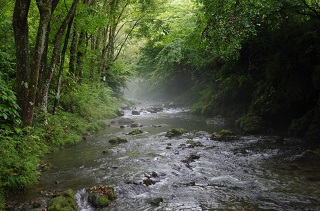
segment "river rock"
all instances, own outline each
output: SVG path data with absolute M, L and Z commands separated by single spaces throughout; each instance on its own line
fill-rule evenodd
M 93 207 L 100 208 L 107 207 L 110 203 L 112 201 L 116 198 L 115 192 L 113 188 L 108 186 L 109 185 L 97 185 L 88 189 L 88 200 L 90 204 L 92 204 Z
M 136 135 L 144 133 L 143 132 L 143 131 L 139 129 L 136 129 L 131 131 L 127 134 L 130 135 Z
M 235 135 L 232 131 L 228 130 L 222 130 L 219 132 L 215 132 L 211 135 L 211 139 L 213 140 L 222 141 L 228 141 L 239 140 L 240 138 L 239 136 Z
M 110 145 L 111 144 L 116 144 L 127 143 L 128 142 L 125 138 L 115 137 L 109 140 Z
M 73 191 L 70 189 L 68 190 L 63 192 L 58 196 L 51 199 L 48 207 L 48 211 L 58 211 L 62 210 L 75 211 L 77 210 L 76 202 Z
M 129 118 L 123 117 L 120 118 L 118 118 L 118 123 L 121 124 L 125 124 L 132 123 L 135 121 Z
M 163 111 L 165 109 L 162 107 L 152 107 L 154 106 L 146 108 L 146 111 L 151 113 L 155 113 Z
M 195 160 L 200 159 L 200 156 L 193 154 L 192 154 L 184 160 L 181 160 L 181 162 L 185 163 L 188 168 L 192 168 L 190 166 L 190 163 L 195 162 Z
M 143 184 L 147 186 L 153 185 L 157 182 L 156 181 L 150 178 L 146 178 L 148 179 L 143 180 Z
M 122 108 L 120 109 L 125 110 L 130 110 L 130 106 L 126 105 L 120 107 Z
M 225 120 L 221 117 L 214 117 L 214 118 L 206 120 L 206 124 L 215 125 L 223 125 L 225 124 Z
M 116 114 L 119 116 L 124 116 L 125 114 L 123 110 L 119 109 L 116 111 Z
M 129 126 L 132 128 L 142 127 L 142 125 L 138 123 L 133 123 Z
M 181 128 L 172 128 L 168 130 L 165 136 L 169 138 L 170 138 L 174 137 L 179 136 L 187 132 L 185 129 Z
M 135 110 L 133 110 L 132 113 L 132 115 L 140 115 L 140 112 Z
M 163 198 L 159 197 L 159 198 L 150 199 L 149 201 L 150 205 L 155 206 L 159 206 L 162 201 L 163 203 Z

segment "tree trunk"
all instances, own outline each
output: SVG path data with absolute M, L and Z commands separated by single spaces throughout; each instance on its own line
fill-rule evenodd
M 103 33 L 102 48 L 103 46 L 101 54 L 101 58 L 100 62 L 101 60 L 100 69 L 99 67 L 100 71 L 99 74 L 102 78 L 103 80 L 106 73 L 106 58 L 108 46 L 107 42 L 108 36 L 108 27 L 106 27 Z
M 46 113 L 48 109 L 48 96 L 50 85 L 53 75 L 56 65 L 58 61 L 60 50 L 60 42 L 65 30 L 75 13 L 79 0 L 74 0 L 70 9 L 66 17 L 59 28 L 54 38 L 54 45 L 48 75 L 45 82 L 43 89 L 43 97 L 41 105 L 41 109 Z
M 29 89 L 29 96 L 34 98 L 33 100 L 35 103 L 37 98 L 37 94 L 39 98 L 42 94 L 42 90 L 38 88 L 38 94 L 37 93 L 37 88 L 41 87 L 42 86 L 38 86 L 40 71 L 42 75 L 41 75 L 40 79 L 41 77 L 40 83 L 42 83 L 43 76 L 45 72 L 48 44 L 48 39 L 49 33 L 50 23 L 52 12 L 52 2 L 49 0 L 36 0 L 37 5 L 40 15 L 40 19 L 37 36 L 34 54 L 33 61 L 33 73 L 30 79 L 30 83 L 34 85 Z M 37 103 L 38 105 L 38 101 L 37 99 Z
M 59 102 L 61 86 L 62 82 L 62 78 L 64 66 L 65 56 L 67 50 L 68 44 L 69 39 L 71 31 L 73 20 L 73 18 L 72 18 L 68 25 L 68 27 L 65 38 L 64 43 L 63 49 L 62 50 L 60 64 L 58 77 L 58 81 L 56 91 L 56 97 L 54 103 L 53 112 L 51 113 L 56 114 L 57 109 Z
M 74 76 L 76 75 L 75 70 L 75 68 L 76 54 L 77 50 L 78 34 L 76 30 L 75 28 L 73 31 L 72 39 L 70 47 L 70 55 L 69 68 L 69 72 Z
M 36 101 L 36 106 L 42 105 L 41 104 L 43 96 L 43 92 L 42 88 L 44 87 L 45 79 L 46 81 L 47 71 L 47 59 L 49 43 L 50 26 L 50 22 L 49 21 L 47 28 L 47 30 L 45 36 L 45 46 L 42 56 L 40 64 L 39 75 L 37 92 Z M 51 17 L 52 15 L 60 0 L 52 0 L 51 3 Z M 40 0 L 41 2 L 46 1 L 44 0 Z
M 78 77 L 78 81 L 81 85 L 82 81 L 83 73 L 83 60 L 85 45 L 85 32 L 81 31 L 80 34 L 78 43 L 77 48 L 78 49 L 77 54 L 76 71 Z
M 15 44 L 16 58 L 16 83 L 17 101 L 20 108 L 20 114 L 22 121 L 25 126 L 32 126 L 33 115 L 34 101 L 30 100 L 29 95 L 28 97 L 29 88 L 36 84 L 30 84 L 28 78 L 29 80 L 30 68 L 29 55 L 28 32 L 28 21 L 27 19 L 31 0 L 16 0 L 14 9 L 13 18 L 13 27 Z

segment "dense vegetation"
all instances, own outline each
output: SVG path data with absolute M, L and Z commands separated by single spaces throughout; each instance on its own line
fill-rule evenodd
M 116 115 L 115 110 L 118 105 L 121 87 L 125 86 L 126 78 L 137 72 L 143 80 L 147 81 L 154 95 L 161 93 L 169 97 L 183 99 L 192 105 L 193 112 L 210 116 L 220 115 L 235 120 L 243 132 L 252 133 L 287 131 L 292 135 L 305 136 L 312 140 L 317 140 L 320 136 L 320 6 L 317 0 L 261 0 L 255 1 L 203 0 L 52 0 L 2 0 L 0 7 L 0 163 L 0 210 L 7 192 L 24 189 L 32 184 L 46 165 L 42 160 L 45 154 L 66 144 L 74 144 L 81 140 L 85 131 L 95 131 L 106 124 L 97 120 Z
M 146 26 L 151 37 L 142 49 L 141 59 L 137 62 L 141 75 L 146 76 L 155 89 L 172 94 L 176 97 L 184 93 L 188 100 L 192 99 L 192 112 L 213 116 L 221 115 L 233 119 L 244 132 L 252 133 L 289 131 L 291 135 L 305 136 L 314 140 L 319 137 L 320 111 L 319 87 L 320 43 L 320 8 L 319 1 L 312 0 L 280 1 L 215 1 L 199 0 L 195 2 L 188 1 L 188 7 L 178 7 L 174 0 L 172 5 L 174 12 L 169 15 L 164 13 L 158 16 L 157 24 Z M 166 88 L 160 88 L 164 83 Z
M 65 145 L 72 145 L 82 140 L 84 133 L 93 132 L 107 125 L 102 119 L 115 116 L 115 112 L 119 104 L 120 88 L 125 86 L 125 78 L 132 74 L 126 67 L 124 50 L 128 45 L 133 29 L 141 22 L 148 18 L 155 7 L 154 1 L 137 1 L 127 0 L 123 1 L 109 0 L 94 1 L 90 0 L 34 0 L 19 0 L 15 1 L 5 0 L 0 3 L 0 67 L 1 71 L 0 76 L 0 210 L 3 209 L 5 196 L 10 192 L 23 190 L 35 182 L 40 172 L 48 167 L 43 158 L 47 153 L 55 150 Z

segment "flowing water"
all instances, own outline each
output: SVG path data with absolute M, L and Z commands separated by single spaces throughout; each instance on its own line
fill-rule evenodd
M 300 140 L 290 139 L 279 140 L 275 137 L 253 136 L 241 136 L 238 140 L 230 141 L 219 141 L 210 139 L 210 133 L 230 127 L 222 122 L 216 121 L 208 125 L 205 118 L 192 115 L 185 109 L 176 109 L 168 108 L 156 113 L 144 112 L 140 115 L 132 116 L 130 110 L 126 111 L 126 116 L 140 124 L 143 133 L 138 135 L 128 135 L 134 128 L 128 127 L 120 128 L 120 124 L 115 123 L 74 147 L 66 148 L 54 154 L 50 158 L 53 167 L 48 172 L 44 172 L 38 184 L 26 193 L 23 200 L 29 200 L 54 190 L 63 190 L 71 188 L 76 192 L 77 203 L 79 210 L 222 210 L 320 210 L 320 160 L 305 159 L 305 149 Z M 106 209 L 95 209 L 88 204 L 86 188 L 98 184 L 107 184 L 115 188 L 117 197 Z M 184 128 L 190 132 L 178 137 L 169 138 L 165 136 L 168 128 Z M 127 139 L 127 143 L 113 145 L 108 142 L 112 137 L 123 137 Z M 137 110 L 150 106 L 141 104 Z M 199 145 L 192 147 L 190 140 Z M 147 185 L 147 180 L 153 182 Z

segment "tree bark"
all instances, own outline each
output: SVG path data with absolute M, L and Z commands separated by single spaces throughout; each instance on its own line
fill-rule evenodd
M 53 75 L 56 65 L 58 61 L 60 50 L 60 42 L 66 28 L 74 15 L 75 11 L 76 11 L 77 5 L 79 2 L 79 0 L 74 0 L 70 9 L 66 17 L 59 28 L 54 38 L 54 45 L 48 75 L 45 82 L 43 89 L 43 98 L 41 104 L 41 108 L 43 112 L 47 113 L 48 107 L 48 96 L 50 85 Z
M 37 90 L 38 86 L 40 71 L 43 75 L 45 71 L 45 66 L 47 56 L 48 42 L 50 23 L 52 12 L 52 1 L 50 0 L 36 0 L 37 5 L 40 15 L 40 19 L 37 36 L 34 53 L 32 73 L 30 78 L 30 82 L 32 85 L 29 90 L 29 96 L 33 98 L 32 100 L 36 103 L 37 95 L 41 97 L 42 93 L 42 89 L 38 89 L 38 94 L 37 94 Z M 39 81 L 42 83 L 42 80 Z
M 37 4 L 39 2 L 40 7 L 38 5 L 39 11 L 45 9 L 45 8 L 42 9 L 43 2 L 46 1 L 46 4 L 49 4 L 50 1 L 52 6 L 48 5 L 48 7 L 51 7 L 51 14 L 50 20 L 47 26 L 47 28 L 45 36 L 45 45 L 44 50 L 42 53 L 42 55 L 39 69 L 39 73 L 38 86 L 36 100 L 36 106 L 42 105 L 41 104 L 41 103 L 43 96 L 43 92 L 42 88 L 44 87 L 45 79 L 46 81 L 47 71 L 47 59 L 49 43 L 50 25 L 50 23 L 52 15 L 60 0 L 50 0 L 52 1 L 44 0 L 37 0 Z
M 75 72 L 76 53 L 77 49 L 78 35 L 77 31 L 74 27 L 72 38 L 72 39 L 70 47 L 70 54 L 69 69 L 69 73 L 71 73 L 74 77 L 76 73 Z
M 78 78 L 78 82 L 81 84 L 82 83 L 83 71 L 83 60 L 85 45 L 85 41 L 86 35 L 85 37 L 85 32 L 81 31 L 80 34 L 77 47 L 77 52 L 76 69 L 76 73 Z
M 28 21 L 27 19 L 30 6 L 31 0 L 16 0 L 14 9 L 13 18 L 13 27 L 15 44 L 16 58 L 16 83 L 17 101 L 20 108 L 20 115 L 22 119 L 24 126 L 32 126 L 33 115 L 34 101 L 28 97 L 29 88 L 36 84 L 29 84 L 30 66 L 29 58 L 28 27 Z
M 68 25 L 68 27 L 65 38 L 64 43 L 63 49 L 62 50 L 60 64 L 58 77 L 58 81 L 56 91 L 56 97 L 54 103 L 54 105 L 52 113 L 55 114 L 56 114 L 57 109 L 59 102 L 61 86 L 62 82 L 62 78 L 64 66 L 65 56 L 68 47 L 68 43 L 71 31 L 73 20 L 73 18 L 72 18 Z

